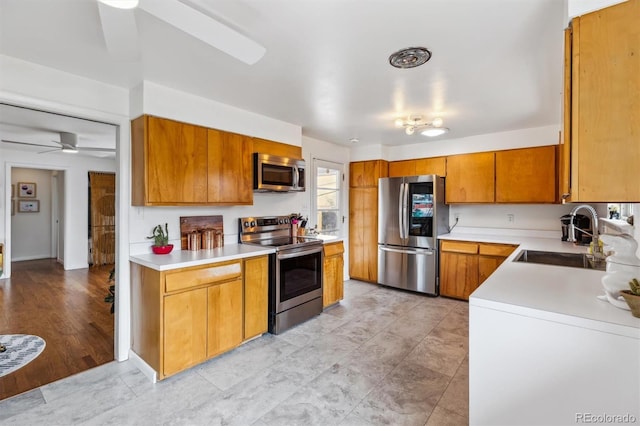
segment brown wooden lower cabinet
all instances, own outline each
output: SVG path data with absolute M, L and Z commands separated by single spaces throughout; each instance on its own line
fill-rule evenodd
M 468 241 L 452 241 L 446 240 L 440 242 L 440 295 L 459 299 L 468 300 L 470 294 L 482 284 L 515 249 L 517 245 L 472 242 Z
M 267 255 L 247 259 L 213 263 L 201 266 L 163 271 L 157 271 L 131 262 L 132 310 L 132 349 L 158 373 L 158 378 L 162 379 L 196 365 L 212 357 L 237 347 L 244 341 L 267 331 L 268 266 Z
M 342 241 L 338 242 L 326 243 L 323 248 L 324 252 L 323 285 L 323 307 L 327 307 L 336 303 L 343 299 L 343 293 L 344 281 L 343 277 L 344 263 L 343 257 L 344 249 Z
M 351 278 L 371 282 L 377 282 L 377 240 L 378 224 L 377 220 L 378 200 L 378 187 L 372 187 L 370 188 L 350 188 L 350 195 L 349 210 L 350 214 L 349 231 L 349 274 Z

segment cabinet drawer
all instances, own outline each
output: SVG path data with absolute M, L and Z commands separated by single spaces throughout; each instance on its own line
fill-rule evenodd
M 178 272 L 168 273 L 165 278 L 165 292 L 171 292 L 181 290 L 206 284 L 225 281 L 238 278 L 242 276 L 241 261 L 226 263 L 199 269 L 185 270 Z
M 479 254 L 482 255 L 498 256 L 505 257 L 509 256 L 515 249 L 516 246 L 510 245 L 485 244 L 484 244 L 480 244 L 479 249 Z
M 441 250 L 444 252 L 449 252 L 465 254 L 478 254 L 478 243 L 459 241 L 442 241 L 441 246 Z
M 325 257 L 343 254 L 344 252 L 343 243 L 341 242 L 337 242 L 335 243 L 325 244 L 323 248 Z

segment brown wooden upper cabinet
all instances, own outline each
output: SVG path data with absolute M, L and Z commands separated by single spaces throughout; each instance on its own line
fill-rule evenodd
M 202 204 L 207 203 L 207 128 L 150 116 L 142 116 L 132 121 L 132 205 L 155 205 Z
M 248 136 L 227 132 L 153 116 L 145 115 L 132 121 L 132 205 L 144 206 L 163 205 L 251 205 L 253 201 L 252 162 L 253 144 L 254 139 Z M 283 144 L 264 140 L 260 140 L 262 144 L 272 148 Z
M 563 138 L 561 195 L 571 202 L 640 202 L 640 70 L 640 0 L 629 0 L 573 19 L 565 35 L 564 133 Z
M 302 159 L 302 149 L 300 146 L 296 146 L 254 137 L 253 140 L 253 152 L 297 159 Z
M 377 187 L 379 178 L 388 176 L 388 162 L 384 160 L 372 160 L 368 161 L 350 162 L 350 187 Z
M 409 160 L 394 161 L 389 163 L 388 167 L 389 171 L 389 177 L 409 176 L 435 174 L 441 176 L 446 176 L 446 157 L 433 157 L 431 158 L 424 158 Z
M 208 134 L 208 189 L 207 201 L 211 203 L 236 205 L 247 204 L 253 204 L 252 156 L 253 148 L 253 140 L 249 136 L 209 129 Z
M 495 152 L 482 152 L 478 153 L 456 155 L 447 157 L 446 170 L 447 168 L 447 178 L 445 188 L 445 201 L 448 203 L 493 203 L 495 199 Z
M 556 159 L 557 145 L 499 151 L 495 151 L 496 197 L 496 203 L 554 203 L 558 201 L 557 190 L 557 163 Z

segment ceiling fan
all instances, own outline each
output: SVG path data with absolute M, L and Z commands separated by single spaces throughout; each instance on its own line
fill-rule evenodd
M 97 0 L 104 38 L 108 51 L 114 59 L 130 61 L 140 58 L 140 49 L 138 41 L 138 30 L 135 17 L 135 9 L 138 8 L 229 55 L 249 65 L 253 65 L 262 58 L 266 51 L 263 46 L 237 31 L 191 6 L 196 5 L 200 10 L 209 8 L 199 0 Z
M 77 134 L 66 132 L 60 132 L 60 141 L 51 141 L 59 145 L 59 147 L 55 147 L 48 145 L 2 139 L 1 141 L 5 143 L 15 144 L 19 145 L 36 146 L 50 149 L 43 151 L 37 153 L 39 154 L 57 151 L 68 153 L 89 152 L 96 152 L 115 153 L 117 150 L 110 148 L 102 148 L 80 147 L 77 146 L 77 142 L 78 138 Z

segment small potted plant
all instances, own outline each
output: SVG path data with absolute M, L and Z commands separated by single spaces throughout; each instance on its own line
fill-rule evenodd
M 155 240 L 152 246 L 153 253 L 158 254 L 167 254 L 171 252 L 173 248 L 173 244 L 168 243 L 169 238 L 168 231 L 168 226 L 166 222 L 165 225 L 164 230 L 160 224 L 153 228 L 152 235 L 146 238 Z
M 630 290 L 622 290 L 620 293 L 623 297 L 629 306 L 633 316 L 640 318 L 640 283 L 637 278 L 633 278 L 629 283 Z

